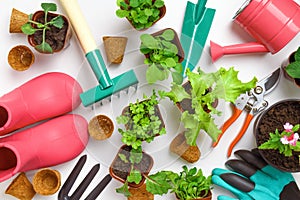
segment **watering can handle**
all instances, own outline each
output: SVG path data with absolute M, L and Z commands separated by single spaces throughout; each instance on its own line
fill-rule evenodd
M 269 52 L 269 50 L 263 45 L 259 43 L 255 42 L 251 42 L 247 43 L 239 44 L 224 46 L 223 47 L 211 41 L 210 42 L 211 56 L 213 62 L 220 58 L 221 56 L 231 54 L 237 54 L 250 53 L 265 52 Z

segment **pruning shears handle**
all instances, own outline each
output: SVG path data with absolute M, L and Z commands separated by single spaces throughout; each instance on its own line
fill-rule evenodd
M 242 137 L 246 131 L 250 123 L 254 116 L 252 114 L 248 113 L 242 128 L 238 134 L 235 138 L 230 145 L 228 149 L 227 156 L 227 157 L 231 157 L 230 156 L 234 147 L 239 141 Z
M 233 112 L 232 116 L 225 122 L 221 130 L 222 132 L 218 137 L 216 142 L 213 143 L 213 147 L 216 147 L 220 140 L 223 135 L 226 131 L 231 125 L 240 115 L 242 112 L 243 111 L 239 109 L 233 104 L 231 104 L 231 109 L 232 107 Z

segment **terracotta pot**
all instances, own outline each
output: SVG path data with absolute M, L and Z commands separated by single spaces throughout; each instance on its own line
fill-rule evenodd
M 295 83 L 296 85 L 296 86 L 300 87 L 300 79 L 298 78 L 294 78 L 289 75 L 286 71 L 286 68 L 290 63 L 295 61 L 294 54 L 295 56 L 296 51 L 295 51 L 289 55 L 288 59 L 287 59 L 282 63 L 281 68 L 282 68 L 284 73 L 284 77 L 288 80 L 289 80 Z
M 157 104 L 154 109 L 155 109 L 155 115 L 158 116 L 161 122 L 160 129 L 164 128 L 165 126 L 164 120 L 163 119 L 159 108 Z M 129 106 L 127 106 L 123 109 L 122 114 L 122 115 L 126 115 L 125 113 L 129 111 Z M 125 125 L 125 127 L 127 130 L 131 128 L 127 125 Z M 158 133 L 154 136 L 159 136 L 160 134 Z M 148 100 L 143 100 L 146 101 Z
M 294 125 L 300 124 L 300 99 L 287 99 L 278 102 L 269 107 L 269 108 L 259 115 L 255 122 L 254 127 L 254 132 L 257 146 L 259 146 L 264 142 L 268 141 L 270 132 L 274 133 L 277 128 L 280 133 L 284 130 L 283 125 L 287 122 Z M 287 157 L 283 154 L 280 154 L 278 150 L 268 149 L 259 149 L 259 153 L 268 164 L 283 171 L 294 172 L 300 172 L 300 167 L 299 158 L 300 152 L 293 152 L 293 156 Z
M 53 53 L 61 51 L 63 49 L 68 46 L 70 37 L 71 37 L 71 28 L 69 20 L 64 16 L 62 15 L 64 22 L 65 22 L 67 27 L 66 30 L 64 30 L 60 29 L 60 31 L 64 31 L 65 33 L 65 35 L 62 43 L 58 43 L 52 45 L 50 44 L 53 50 Z M 31 35 L 28 35 L 28 41 L 30 45 L 34 47 L 39 44 L 36 40 L 35 37 L 36 32 L 35 34 Z M 33 14 L 32 19 L 34 21 L 36 21 L 44 16 L 44 11 L 38 11 Z M 52 13 L 48 13 L 48 17 L 52 17 L 51 18 L 58 16 L 59 14 Z M 47 52 L 43 52 L 35 48 L 38 52 L 43 53 L 49 53 Z M 36 25 L 31 25 L 34 27 L 36 27 Z M 54 28 L 58 30 L 59 30 L 58 28 Z M 47 42 L 47 38 L 46 36 L 46 40 Z M 57 34 L 56 32 L 55 35 Z
M 212 195 L 211 191 L 209 191 L 207 196 L 206 197 L 202 197 L 193 199 L 190 200 L 211 200 L 212 199 Z M 180 200 L 177 196 L 175 193 L 176 199 Z
M 128 163 L 124 163 L 120 158 L 118 155 L 121 153 L 126 155 L 127 159 L 128 160 L 129 160 L 128 155 L 130 153 L 131 147 L 127 146 L 128 145 L 123 145 L 118 152 L 109 168 L 109 172 L 112 177 L 119 181 L 123 183 L 125 183 L 127 177 L 132 164 Z M 142 161 L 138 164 L 134 164 L 135 170 L 136 169 L 140 170 L 142 175 L 142 179 L 139 184 L 132 183 L 128 183 L 129 187 L 137 188 L 143 185 L 145 181 L 145 176 L 147 176 L 153 166 L 154 161 L 152 157 L 148 154 L 142 151 L 143 155 Z M 143 168 L 143 169 L 140 168 L 144 167 Z
M 159 19 L 154 22 L 153 22 L 152 26 L 157 23 L 160 19 L 164 17 L 166 13 L 166 6 L 164 5 L 163 7 L 159 8 L 160 12 Z M 131 20 L 127 18 L 127 19 L 133 28 L 134 28 L 139 31 L 144 31 L 148 29 L 149 28 L 137 29 L 136 28 L 133 24 Z M 125 3 L 129 4 L 129 0 L 125 0 Z M 155 0 L 153 0 L 154 3 Z

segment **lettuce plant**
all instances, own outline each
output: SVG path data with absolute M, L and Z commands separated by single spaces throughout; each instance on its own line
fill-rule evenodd
M 168 92 L 164 91 L 159 91 L 159 93 L 162 98 L 167 97 L 175 103 L 178 103 L 185 99 L 190 100 L 193 112 L 184 111 L 181 116 L 181 120 L 183 123 L 186 130 L 185 135 L 187 143 L 192 146 L 196 146 L 196 141 L 201 129 L 203 130 L 211 137 L 213 141 L 216 141 L 221 131 L 214 122 L 213 114 L 219 115 L 223 114 L 211 105 L 218 99 L 222 99 L 228 102 L 234 103 L 239 96 L 255 87 L 257 80 L 255 76 L 251 81 L 244 83 L 238 79 L 238 71 L 235 71 L 233 67 L 229 69 L 221 68 L 218 71 L 210 73 L 206 73 L 200 69 L 196 72 L 187 71 L 187 77 L 191 87 L 191 92 L 189 93 L 182 87 L 184 86 L 174 83 L 171 87 L 171 91 Z

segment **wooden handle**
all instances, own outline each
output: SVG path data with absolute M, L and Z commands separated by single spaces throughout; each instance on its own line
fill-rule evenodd
M 73 29 L 75 32 L 82 48 L 85 54 L 98 48 L 92 34 L 86 21 L 84 17 L 77 1 L 78 0 L 60 0 L 61 3 L 72 25 Z

